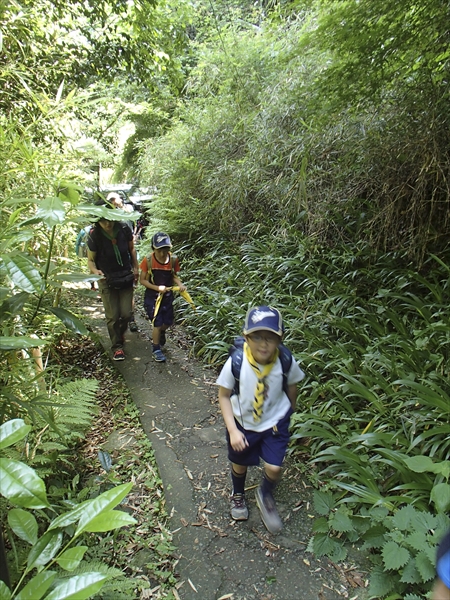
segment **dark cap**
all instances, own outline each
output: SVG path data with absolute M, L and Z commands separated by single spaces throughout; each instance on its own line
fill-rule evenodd
M 157 249 L 165 247 L 172 247 L 172 244 L 170 238 L 168 234 L 162 232 L 158 232 L 153 235 L 152 240 L 152 248 Z
M 273 332 L 281 337 L 283 334 L 283 324 L 280 312 L 276 309 L 269 306 L 260 306 L 249 309 L 246 316 L 244 326 L 243 333 L 246 334 L 256 331 L 264 330 Z

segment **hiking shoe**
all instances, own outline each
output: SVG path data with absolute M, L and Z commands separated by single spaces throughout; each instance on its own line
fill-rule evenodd
M 136 322 L 135 321 L 131 321 L 130 323 L 129 321 L 129 330 L 132 332 L 136 332 L 138 331 L 138 327 Z
M 159 349 L 153 351 L 153 357 L 156 362 L 165 362 L 166 360 L 166 358 L 162 351 Z
M 248 519 L 248 509 L 246 505 L 245 498 L 244 494 L 233 494 L 230 498 L 230 509 L 231 517 L 235 520 L 239 521 Z
M 260 511 L 263 522 L 269 532 L 276 533 L 282 529 L 282 522 L 279 516 L 273 496 L 270 493 L 263 496 L 260 488 L 257 488 L 255 496 L 257 505 Z
M 125 360 L 125 355 L 123 350 L 122 349 L 118 349 L 114 351 L 113 356 L 113 360 L 117 361 L 121 361 Z
M 160 336 L 160 345 L 161 347 L 165 346 L 166 342 L 166 335 L 165 331 L 161 331 Z

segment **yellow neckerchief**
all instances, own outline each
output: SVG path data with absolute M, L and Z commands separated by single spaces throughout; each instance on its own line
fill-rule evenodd
M 276 349 L 273 359 L 270 363 L 262 366 L 262 371 L 252 354 L 249 346 L 246 341 L 243 346 L 244 354 L 258 379 L 254 394 L 253 411 L 253 420 L 256 422 L 260 422 L 263 411 L 263 405 L 265 398 L 266 379 L 278 359 L 279 353 L 278 349 Z

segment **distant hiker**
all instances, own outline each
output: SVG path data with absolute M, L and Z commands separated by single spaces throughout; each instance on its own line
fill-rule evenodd
M 99 280 L 99 288 L 104 308 L 111 345 L 114 360 L 125 360 L 125 355 L 123 350 L 124 338 L 132 312 L 133 290 L 133 282 L 137 280 L 139 269 L 131 230 L 126 223 L 107 219 L 102 217 L 95 224 L 88 238 L 88 266 L 92 274 L 104 276 L 104 278 Z
M 269 306 L 258 306 L 247 311 L 243 330 L 244 336 L 241 346 L 230 350 L 230 355 L 216 382 L 219 387 L 219 402 L 225 424 L 228 447 L 228 457 L 231 462 L 232 493 L 230 498 L 231 516 L 234 520 L 247 520 L 248 510 L 245 499 L 245 483 L 248 466 L 258 466 L 261 458 L 264 462 L 264 475 L 260 486 L 256 491 L 256 501 L 266 528 L 272 533 L 278 532 L 282 526 L 273 495 L 275 488 L 281 477 L 281 470 L 290 437 L 289 431 L 290 417 L 296 408 L 297 384 L 304 378 L 304 374 L 287 348 L 281 344 L 284 329 L 280 312 Z
M 144 306 L 147 314 L 153 326 L 152 333 L 152 350 L 153 358 L 158 362 L 165 362 L 166 358 L 161 349 L 166 343 L 166 331 L 174 322 L 173 300 L 174 296 L 170 288 L 174 285 L 178 285 L 181 291 L 185 291 L 186 287 L 176 274 L 180 271 L 178 259 L 171 251 L 172 245 L 169 235 L 159 232 L 152 236 L 152 252 L 149 257 L 145 257 L 140 264 L 140 281 L 146 289 L 144 297 Z

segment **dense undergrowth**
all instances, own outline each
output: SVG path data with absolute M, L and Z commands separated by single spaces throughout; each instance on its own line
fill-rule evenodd
M 306 449 L 322 483 L 316 494 L 316 508 L 323 517 L 316 521 L 309 549 L 340 561 L 346 556 L 345 542 L 359 542 L 370 552 L 374 565 L 369 593 L 371 597 L 413 600 L 424 597 L 433 580 L 436 545 L 449 525 L 450 493 L 450 383 L 450 320 L 448 310 L 450 291 L 450 267 L 432 254 L 419 273 L 402 253 L 376 254 L 362 243 L 356 252 L 343 247 L 321 248 L 290 231 L 283 237 L 261 229 L 256 236 L 242 230 L 239 240 L 201 239 L 180 249 L 185 278 L 199 310 L 193 312 L 180 303 L 185 325 L 194 339 L 194 352 L 211 364 L 221 364 L 250 304 L 269 303 L 281 309 L 286 325 L 286 341 L 308 375 L 299 389 L 298 408 L 293 418 L 291 453 Z
M 2 586 L 0 598 L 14 598 L 34 576 L 27 591 L 34 599 L 44 597 L 47 590 L 57 598 L 65 598 L 69 590 L 56 592 L 55 588 L 71 581 L 70 593 L 75 593 L 74 581 L 82 581 L 96 574 L 97 582 L 92 580 L 78 590 L 78 597 L 93 597 L 104 600 L 139 598 L 151 593 L 151 598 L 175 598 L 173 568 L 176 560 L 170 534 L 161 480 L 158 473 L 152 448 L 140 425 L 138 412 L 130 399 L 128 390 L 99 345 L 86 338 L 78 340 L 72 336 L 61 336 L 48 356 L 46 377 L 53 379 L 54 397 L 50 413 L 42 399 L 34 413 L 15 407 L 17 414 L 32 424 L 25 439 L 19 439 L 7 447 L 2 443 L 2 468 L 7 470 L 10 459 L 25 461 L 27 469 L 33 468 L 45 484 L 47 505 L 35 510 L 33 504 L 23 505 L 16 495 L 1 499 L 2 517 L 9 568 L 11 597 Z M 69 518 L 63 516 L 83 505 L 83 514 L 87 515 L 91 500 L 99 502 L 104 494 L 114 495 L 123 488 L 129 492 L 118 495 L 119 511 L 110 511 L 104 516 L 108 522 L 95 524 L 80 532 L 70 549 L 58 547 L 63 534 L 67 545 L 75 530 Z M 53 538 L 44 530 L 51 524 L 63 518 L 67 521 Z M 114 518 L 118 518 L 117 527 L 112 527 Z M 119 529 L 119 521 L 128 528 Z M 32 556 L 39 557 L 33 564 Z M 22 474 L 17 471 L 18 482 Z

